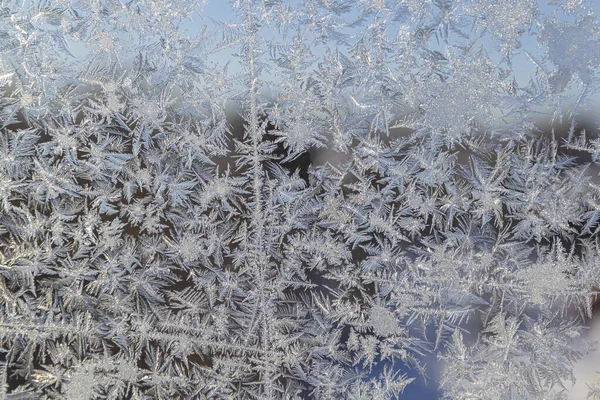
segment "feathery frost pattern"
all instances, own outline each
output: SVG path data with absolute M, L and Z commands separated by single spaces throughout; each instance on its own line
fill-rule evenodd
M 411 399 L 411 387 L 428 385 L 429 395 L 442 399 L 566 399 L 574 363 L 590 349 L 582 338 L 600 289 L 600 140 L 593 105 L 599 91 L 600 29 L 591 0 L 473 0 L 0 0 L 0 399 Z M 590 398 L 600 398 L 598 387 L 590 387 Z M 542 130 L 541 114 L 548 115 L 548 126 Z

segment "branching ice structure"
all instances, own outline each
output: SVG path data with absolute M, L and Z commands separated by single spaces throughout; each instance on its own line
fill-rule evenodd
M 564 399 L 573 364 L 586 350 L 581 338 L 600 286 L 600 143 L 593 105 L 599 90 L 600 31 L 591 0 L 237 0 L 0 0 L 0 398 L 17 399 L 391 399 L 401 397 L 427 373 L 429 386 L 444 399 Z M 439 359 L 440 376 L 432 375 L 432 357 Z M 540 115 L 550 116 L 545 133 Z

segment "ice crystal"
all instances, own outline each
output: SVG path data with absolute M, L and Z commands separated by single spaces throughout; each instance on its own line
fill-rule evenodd
M 599 141 L 593 105 L 598 93 L 599 30 L 593 2 L 578 0 L 528 1 L 414 0 L 238 0 L 234 1 L 0 0 L 0 398 L 135 399 L 246 399 L 386 399 L 423 397 L 455 399 L 564 399 L 575 361 L 586 352 L 581 339 L 600 287 L 600 230 Z

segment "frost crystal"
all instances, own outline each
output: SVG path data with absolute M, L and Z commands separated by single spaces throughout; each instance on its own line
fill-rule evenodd
M 565 399 L 575 362 L 586 352 L 581 337 L 592 314 L 600 285 L 600 141 L 594 106 L 599 91 L 600 29 L 592 0 L 426 0 L 169 0 L 0 0 L 0 398 L 46 399 L 392 399 L 401 398 L 480 399 Z
M 393 313 L 379 306 L 374 306 L 371 310 L 369 321 L 373 328 L 374 332 L 378 335 L 383 336 L 387 336 L 396 333 L 398 329 L 396 318 Z

